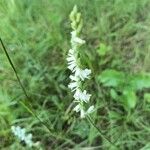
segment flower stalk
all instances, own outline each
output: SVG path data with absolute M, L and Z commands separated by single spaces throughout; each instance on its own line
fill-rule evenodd
M 89 79 L 91 72 L 91 70 L 86 68 L 84 69 L 82 69 L 81 60 L 79 52 L 79 48 L 84 44 L 85 44 L 85 40 L 83 40 L 79 37 L 83 24 L 83 22 L 81 18 L 81 12 L 80 14 L 77 10 L 77 6 L 74 6 L 74 7 L 70 15 L 71 25 L 72 30 L 71 35 L 71 49 L 69 50 L 67 59 L 68 65 L 68 69 L 70 69 L 72 73 L 70 76 L 71 81 L 69 85 L 68 86 L 74 94 L 74 101 L 76 104 L 76 105 L 73 110 L 77 112 L 80 112 L 80 117 L 83 118 L 94 111 L 94 107 L 93 105 L 88 108 L 86 108 L 86 104 L 89 103 L 91 95 L 84 89 L 82 87 L 83 84 L 86 79 Z
M 69 85 L 68 86 L 74 94 L 74 101 L 76 104 L 76 105 L 73 110 L 77 112 L 80 112 L 80 117 L 82 118 L 86 118 L 91 124 L 99 133 L 101 137 L 110 143 L 113 147 L 118 148 L 104 135 L 103 134 L 99 128 L 95 125 L 93 120 L 91 119 L 90 114 L 94 111 L 94 107 L 93 105 L 86 109 L 85 105 L 90 101 L 91 94 L 89 94 L 86 90 L 82 88 L 82 86 L 85 80 L 90 78 L 91 70 L 86 68 L 84 69 L 82 69 L 81 60 L 79 52 L 79 48 L 84 44 L 85 44 L 85 40 L 83 40 L 79 37 L 83 24 L 83 22 L 81 18 L 81 12 L 80 14 L 77 10 L 77 6 L 75 5 L 70 15 L 71 25 L 72 30 L 71 35 L 71 49 L 69 50 L 67 59 L 68 65 L 68 69 L 70 69 L 72 73 L 70 76 L 71 81 Z

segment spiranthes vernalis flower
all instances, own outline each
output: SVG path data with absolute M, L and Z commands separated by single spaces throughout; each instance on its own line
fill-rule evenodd
M 70 69 L 72 73 L 70 76 L 71 81 L 68 86 L 74 93 L 74 102 L 78 104 L 72 109 L 77 112 L 80 112 L 80 117 L 83 118 L 88 114 L 92 113 L 94 109 L 94 107 L 93 105 L 86 109 L 85 104 L 89 102 L 91 95 L 90 93 L 89 95 L 85 89 L 82 89 L 82 84 L 85 79 L 89 79 L 91 72 L 91 70 L 86 68 L 84 69 L 81 68 L 81 66 L 79 54 L 79 47 L 84 44 L 85 44 L 85 40 L 81 39 L 79 36 L 79 34 L 82 28 L 82 24 L 81 13 L 78 13 L 77 10 L 77 6 L 74 6 L 74 7 L 70 15 L 71 25 L 71 26 L 73 30 L 71 33 L 71 49 L 69 50 L 67 59 L 68 65 L 68 69 Z
M 78 88 L 75 92 L 74 97 L 76 100 L 84 101 L 84 102 L 88 103 L 90 99 L 91 95 L 90 93 L 89 95 L 85 89 L 83 92 L 79 89 Z
M 31 133 L 27 134 L 26 131 L 26 129 L 24 128 L 22 128 L 18 126 L 14 127 L 16 126 L 12 126 L 11 129 L 13 134 L 17 137 L 19 137 L 17 138 L 21 141 L 24 141 L 27 146 L 29 147 L 38 146 L 39 144 L 39 142 L 34 143 L 32 140 L 32 134 Z

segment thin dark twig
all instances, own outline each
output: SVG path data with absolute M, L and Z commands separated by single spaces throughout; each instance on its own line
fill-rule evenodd
M 24 87 L 19 77 L 16 69 L 9 55 L 3 42 L 1 38 L 0 37 L 0 41 L 6 56 L 15 74 L 18 82 L 22 90 L 28 101 L 32 99 L 28 96 L 28 95 L 25 88 Z M 29 109 L 27 105 L 26 107 L 26 105 L 22 100 L 20 103 L 25 106 L 26 109 L 35 117 L 40 121 L 42 125 L 46 127 L 49 131 L 50 133 L 51 131 L 52 130 L 48 127 L 49 126 L 45 124 L 35 113 L 36 112 L 32 112 L 34 111 L 30 109 L 32 108 Z M 28 102 L 29 103 L 25 102 L 31 107 L 31 104 Z
M 95 124 L 89 115 L 86 116 L 86 117 L 88 121 L 92 124 L 95 129 L 97 129 L 97 130 L 101 136 L 103 138 L 107 141 L 114 147 L 118 149 L 118 148 L 114 143 L 109 140 L 110 139 L 106 137 L 102 132 Z
M 18 75 L 16 68 L 15 68 L 9 55 L 3 42 L 1 38 L 0 37 L 0 41 L 4 51 L 11 66 L 12 67 L 18 81 L 20 85 L 20 86 L 22 89 L 26 97 L 29 99 L 29 98 L 25 89 Z

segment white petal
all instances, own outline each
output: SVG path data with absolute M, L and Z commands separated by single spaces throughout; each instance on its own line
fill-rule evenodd
M 75 100 L 80 100 L 81 96 L 81 94 L 82 94 L 80 90 L 77 89 L 74 95 Z
M 87 111 L 87 114 L 89 114 L 93 112 L 94 110 L 94 106 L 92 104 L 92 107 L 91 105 Z
M 70 52 L 68 53 L 73 55 L 75 51 L 72 49 L 71 49 L 68 51 Z
M 25 128 L 21 129 L 20 134 L 20 139 L 23 141 L 25 138 L 25 129 L 23 129 Z
M 88 102 L 89 102 L 89 100 L 91 96 L 91 94 L 89 94 L 85 91 L 87 90 L 84 90 L 83 95 L 83 101 Z
M 67 59 L 68 62 L 72 61 L 76 61 L 75 57 L 74 56 L 71 56 L 67 57 Z
M 80 110 L 80 105 L 78 104 L 73 110 L 77 112 L 81 111 Z
M 84 72 L 83 73 L 86 78 L 91 74 L 91 70 L 90 69 L 86 69 L 82 71 Z
M 75 76 L 79 76 L 80 78 L 81 73 L 81 69 L 77 67 L 76 69 Z
M 30 147 L 32 147 L 33 144 L 32 139 L 32 134 L 28 134 L 25 139 L 25 143 Z
M 82 80 L 86 79 L 87 78 L 88 79 L 91 72 L 91 70 L 87 69 L 83 70 L 81 70 L 81 72 L 80 76 Z
M 86 42 L 78 37 L 75 37 L 74 39 L 74 43 L 75 42 L 79 44 L 84 44 Z
M 88 80 L 90 73 L 91 75 L 91 70 L 87 69 L 81 70 L 83 69 L 77 68 L 75 74 L 77 77 L 78 75 L 83 82 L 85 78 L 86 79 L 87 78 Z
M 69 65 L 68 68 L 68 70 L 69 68 L 72 72 L 76 66 L 76 65 L 77 64 L 73 63 Z
M 89 95 L 85 89 L 83 92 L 81 90 L 77 89 L 74 95 L 74 98 L 77 100 L 83 101 L 87 103 L 88 102 L 89 102 L 91 95 L 90 93 Z
M 78 81 L 78 77 L 74 76 L 75 75 L 70 75 L 69 78 L 74 81 Z
M 71 82 L 68 86 L 71 90 L 75 88 L 76 89 L 78 85 L 78 83 L 76 82 Z
M 74 64 L 76 67 L 76 61 L 74 60 L 70 61 L 68 61 L 68 65 L 70 65 Z
M 84 110 L 82 108 L 80 112 L 80 117 L 83 118 L 84 118 L 86 114 Z
M 71 34 L 72 37 L 76 37 L 77 36 L 77 32 L 76 31 L 72 31 Z

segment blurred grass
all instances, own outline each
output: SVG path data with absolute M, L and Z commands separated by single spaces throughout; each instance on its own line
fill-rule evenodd
M 88 83 L 89 89 L 92 94 L 92 103 L 95 103 L 96 110 L 92 117 L 94 118 L 95 122 L 109 138 L 113 141 L 117 139 L 116 143 L 120 150 L 130 150 L 135 149 L 150 150 L 150 119 L 149 115 L 150 111 L 150 103 L 145 102 L 140 93 L 137 93 L 139 101 L 137 106 L 132 112 L 130 119 L 120 105 L 112 100 L 109 94 L 97 80 L 98 75 L 106 68 L 111 68 L 123 71 L 127 73 L 134 73 L 145 72 L 149 73 L 150 69 L 150 35 L 149 37 L 150 29 L 149 27 L 150 23 L 150 0 L 108 0 L 81 0 L 73 0 L 71 1 L 63 0 L 0 0 L 0 35 L 4 41 L 11 57 L 17 69 L 19 75 L 29 95 L 32 99 L 31 103 L 37 115 L 53 129 L 52 137 L 36 118 L 33 117 L 17 102 L 26 99 L 18 84 L 14 74 L 1 48 L 0 49 L 0 83 L 1 81 L 0 93 L 0 149 L 23 149 L 23 146 L 14 139 L 10 131 L 10 126 L 15 123 L 27 128 L 34 136 L 35 141 L 39 140 L 42 144 L 43 149 L 67 149 L 71 148 L 76 149 L 87 148 L 96 149 L 113 149 L 109 144 L 103 141 L 95 129 L 85 120 L 79 119 L 78 115 L 74 114 L 71 110 L 72 95 L 67 87 L 69 81 L 68 77 L 70 73 L 66 66 L 66 56 L 67 52 L 70 47 L 70 29 L 69 14 L 76 3 L 82 14 L 84 21 L 84 27 L 82 37 L 86 40 L 87 44 L 83 48 L 81 52 L 82 54 L 83 63 L 91 69 L 93 73 L 92 78 Z M 112 49 L 111 53 L 102 59 L 98 54 L 97 49 L 103 43 Z M 120 115 L 117 118 L 112 117 L 113 112 Z

